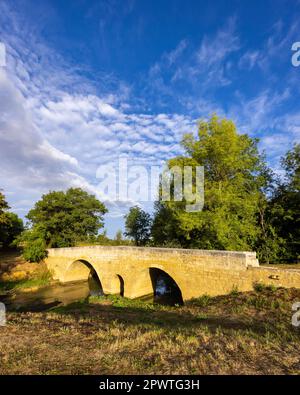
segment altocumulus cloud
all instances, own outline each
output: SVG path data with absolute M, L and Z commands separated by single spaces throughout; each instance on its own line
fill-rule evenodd
M 63 57 L 43 41 L 40 29 L 43 23 L 32 25 L 18 13 L 17 6 L 3 0 L 0 4 L 0 36 L 7 48 L 7 68 L 0 68 L 0 185 L 5 191 L 13 208 L 24 214 L 41 195 L 51 189 L 65 189 L 71 186 L 78 186 L 101 196 L 96 175 L 98 165 L 116 164 L 120 155 L 127 157 L 131 164 L 159 164 L 165 159 L 181 153 L 180 141 L 183 133 L 196 131 L 196 117 L 206 117 L 213 112 L 232 119 L 237 123 L 239 130 L 261 138 L 261 147 L 266 149 L 269 161 L 274 168 L 278 167 L 280 156 L 300 137 L 299 94 L 299 71 L 290 66 L 290 43 L 298 37 L 298 23 L 275 23 L 264 39 L 249 46 L 239 30 L 239 18 L 226 17 L 216 30 L 203 35 L 198 41 L 181 37 L 171 51 L 162 53 L 131 85 L 119 80 L 113 73 L 97 72 L 95 76 L 86 64 L 78 65 Z M 135 202 L 125 201 L 118 205 L 107 202 L 112 215 L 122 215 L 127 207 Z M 246 81 L 252 81 L 250 89 L 245 88 Z
M 23 201 L 26 194 L 36 196 L 38 190 L 41 193 L 56 187 L 61 188 L 68 186 L 84 183 L 84 179 L 78 175 L 78 177 L 70 178 L 70 174 L 77 174 L 73 171 L 78 167 L 78 163 L 77 159 L 63 152 L 52 145 L 44 138 L 39 129 L 34 122 L 30 112 L 26 108 L 26 100 L 19 90 L 15 87 L 4 69 L 0 71 L 0 131 L 1 185 L 5 190 L 9 192 L 17 190 L 16 196 L 22 196 Z
M 101 95 L 94 89 L 93 82 L 83 76 L 63 59 L 49 48 L 36 40 L 35 35 L 30 35 L 26 47 L 18 26 L 18 20 L 14 19 L 11 29 L 2 31 L 8 54 L 7 67 L 0 70 L 0 164 L 1 168 L 0 181 L 12 207 L 21 214 L 25 214 L 39 197 L 50 190 L 66 189 L 73 186 L 80 187 L 101 197 L 102 193 L 97 188 L 96 172 L 98 167 L 107 163 L 116 164 L 119 156 L 124 155 L 134 164 L 158 164 L 167 157 L 181 153 L 179 142 L 184 132 L 195 130 L 195 120 L 178 114 L 146 114 L 129 111 L 131 107 L 126 100 L 128 96 L 124 84 L 120 84 L 117 92 L 106 92 Z M 120 203 L 106 202 L 113 216 L 123 215 L 126 208 L 135 202 L 128 200 Z

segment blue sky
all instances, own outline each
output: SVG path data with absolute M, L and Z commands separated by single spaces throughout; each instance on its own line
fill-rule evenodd
M 125 0 L 96 1 L 78 0 L 34 0 L 18 1 L 0 0 L 0 41 L 6 45 L 7 65 L 0 68 L 0 184 L 13 210 L 23 217 L 42 194 L 50 190 L 79 186 L 94 193 L 99 193 L 96 172 L 99 166 L 116 162 L 119 155 L 125 155 L 134 163 L 156 164 L 180 153 L 180 141 L 184 132 L 196 132 L 197 119 L 207 117 L 214 112 L 233 119 L 240 130 L 261 139 L 260 146 L 266 153 L 269 163 L 274 169 L 278 169 L 280 157 L 300 138 L 300 69 L 292 66 L 292 44 L 300 40 L 300 1 L 261 1 Z M 117 229 L 123 227 L 123 215 L 134 202 L 125 200 L 122 204 L 108 203 L 110 211 L 105 220 L 109 235 L 114 235 Z M 146 204 L 145 209 L 151 209 L 151 204 Z

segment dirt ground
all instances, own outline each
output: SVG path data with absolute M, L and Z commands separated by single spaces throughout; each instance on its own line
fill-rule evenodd
M 253 292 L 241 293 L 234 291 L 228 296 L 213 297 L 205 296 L 186 302 L 184 306 L 170 307 L 117 297 L 95 297 L 64 307 L 57 307 L 45 312 L 7 312 L 7 326 L 0 326 L 0 374 L 263 374 L 300 374 L 300 328 L 292 326 L 292 304 L 300 301 L 300 290 L 266 287 L 261 284 Z M 23 286 L 33 286 L 32 273 L 40 273 L 41 267 L 36 264 L 29 264 L 23 261 L 18 252 L 0 253 L 0 268 L 2 279 L 2 290 L 9 289 L 9 292 L 18 292 L 20 282 Z M 40 275 L 33 283 L 39 286 L 47 283 L 48 279 Z
M 93 298 L 90 303 L 86 301 L 40 313 L 26 312 L 10 312 L 7 316 L 7 326 L 0 328 L 0 374 L 300 374 L 300 330 L 291 325 L 292 303 L 300 300 L 300 290 L 270 289 L 262 289 L 248 293 L 233 293 L 227 296 L 212 298 L 205 296 L 187 303 L 181 307 L 157 306 L 115 297 Z

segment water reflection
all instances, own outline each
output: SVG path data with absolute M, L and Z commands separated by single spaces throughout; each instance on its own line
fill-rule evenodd
M 90 296 L 100 296 L 104 295 L 101 283 L 95 272 L 91 271 L 88 281 L 62 284 L 55 284 L 36 291 L 19 293 L 8 295 L 0 295 L 0 302 L 4 302 L 8 310 L 27 311 L 44 311 L 56 306 L 63 305 L 67 305 L 86 298 Z M 151 269 L 150 273 L 154 292 L 154 303 L 169 305 L 181 304 L 183 303 L 180 290 L 174 280 L 164 272 L 158 269 Z M 124 291 L 124 280 L 119 276 L 120 282 L 120 294 L 123 295 Z
M 159 269 L 153 268 L 149 270 L 153 286 L 154 292 L 154 302 L 156 303 L 173 306 L 179 304 L 177 305 L 182 305 L 183 301 L 181 292 L 178 286 L 174 280 L 166 273 Z
M 104 295 L 102 286 L 100 281 L 95 271 L 92 271 L 88 279 L 89 296 L 102 296 Z
M 36 291 L 28 292 L 22 292 L 14 294 L 4 295 L 0 296 L 0 301 L 5 303 L 8 310 L 29 311 L 44 311 L 56 306 L 69 304 L 89 297 L 90 296 L 102 296 L 103 292 L 101 284 L 96 274 L 91 271 L 88 281 L 79 282 L 62 284 L 56 284 L 42 288 Z
M 29 311 L 44 311 L 56 306 L 69 304 L 88 297 L 90 294 L 89 282 L 85 281 L 86 282 L 81 282 L 62 284 L 57 284 L 49 286 L 33 292 L 24 292 L 11 295 L 3 296 L 0 299 L 5 303 L 8 310 Z

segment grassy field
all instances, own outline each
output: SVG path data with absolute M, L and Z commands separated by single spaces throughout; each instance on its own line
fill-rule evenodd
M 229 295 L 212 298 L 205 295 L 180 307 L 170 307 L 117 297 L 94 297 L 68 306 L 55 308 L 46 312 L 7 312 L 7 326 L 0 328 L 0 374 L 265 374 L 300 374 L 300 330 L 291 325 L 292 312 L 291 307 L 294 302 L 300 301 L 300 290 L 268 287 L 258 284 L 253 292 L 243 293 L 233 292 Z M 0 253 L 0 293 L 36 288 L 50 283 L 49 275 L 43 266 L 24 262 L 17 252 Z
M 300 331 L 291 325 L 291 306 L 293 302 L 300 301 L 300 290 L 277 289 L 260 286 L 255 291 L 241 294 L 234 291 L 231 295 L 212 298 L 205 296 L 187 303 L 181 307 L 172 307 L 160 306 L 114 297 L 95 298 L 42 313 L 8 313 L 6 328 L 1 326 L 0 349 L 0 374 L 176 374 L 300 374 Z

